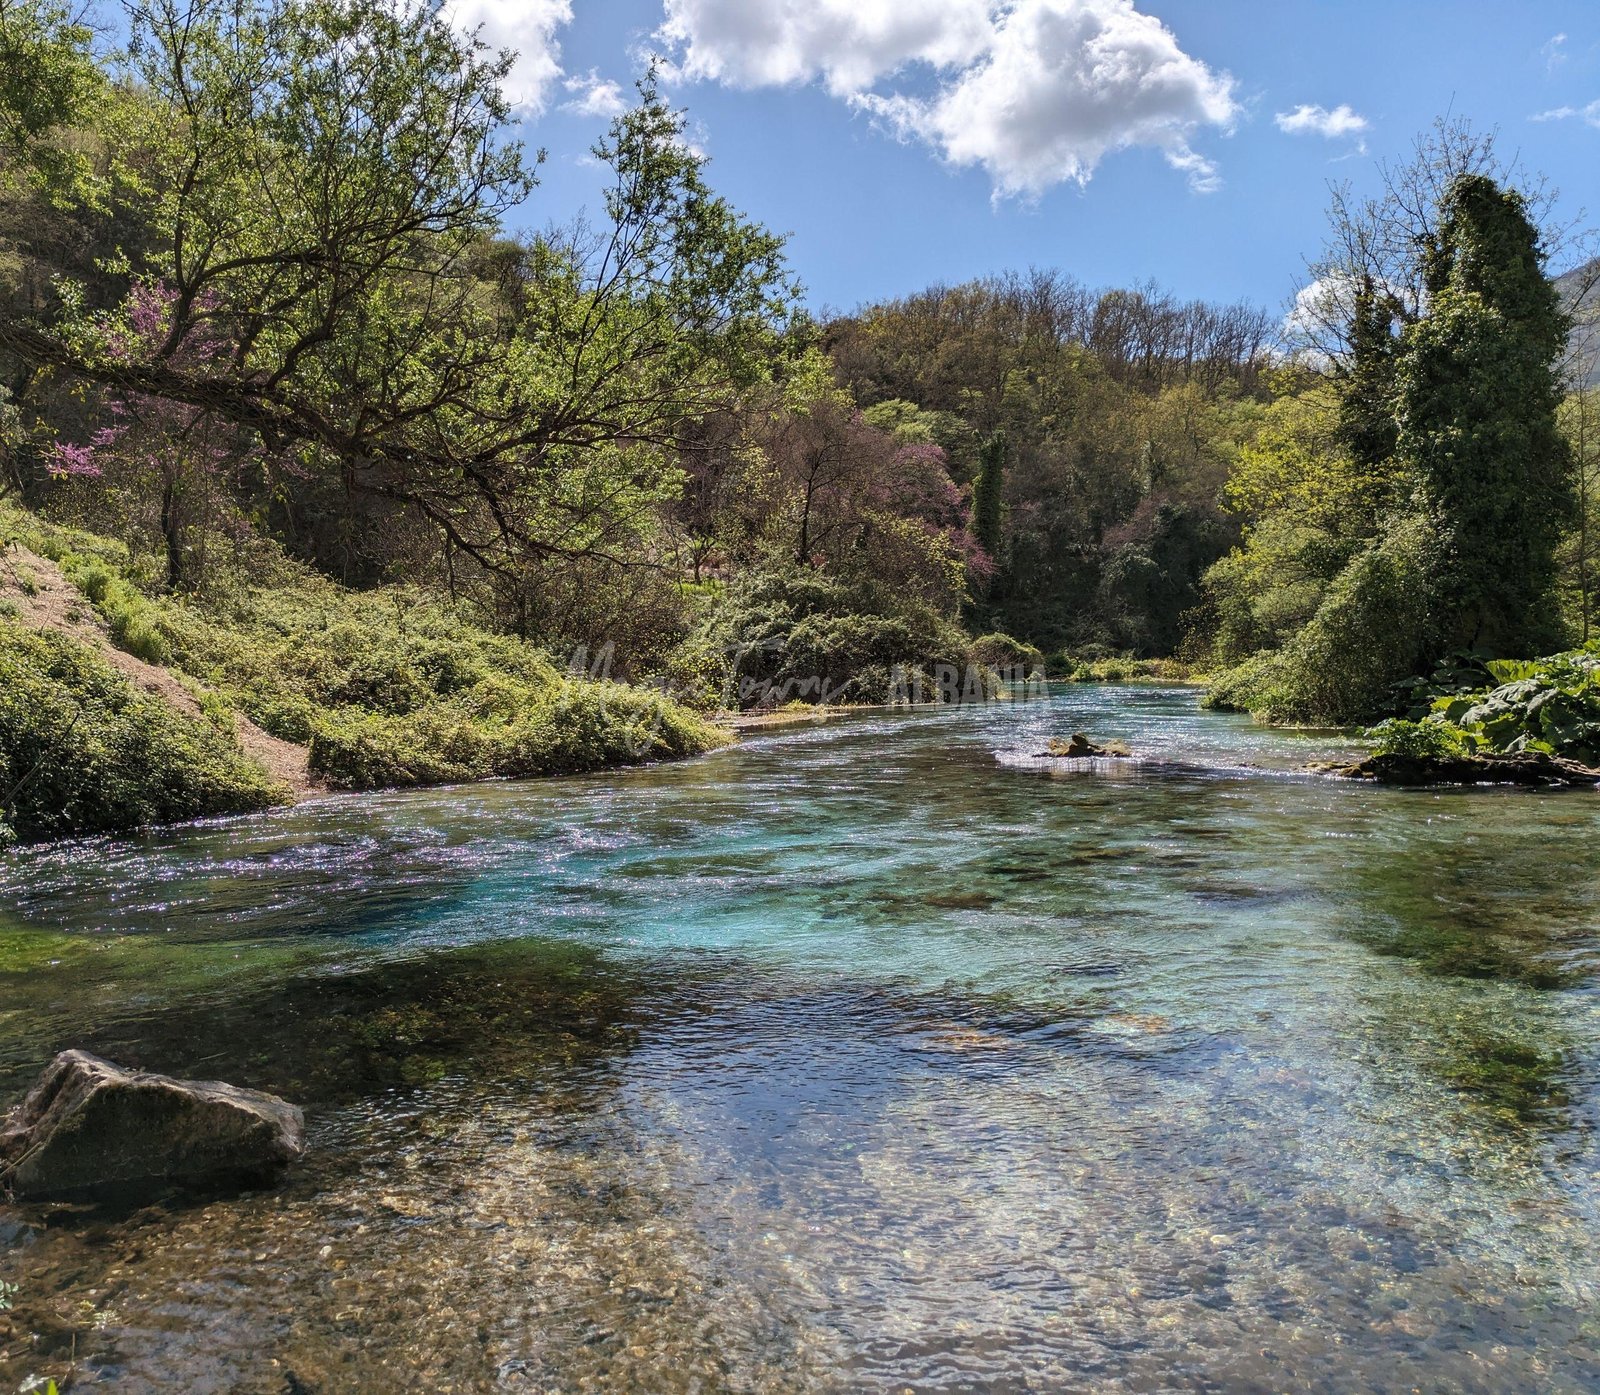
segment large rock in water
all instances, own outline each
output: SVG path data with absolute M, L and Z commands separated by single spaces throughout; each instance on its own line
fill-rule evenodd
M 187 1081 L 130 1070 L 78 1049 L 60 1053 L 0 1130 L 0 1180 L 18 1197 L 48 1198 L 87 1194 L 149 1192 L 167 1186 L 239 1185 L 265 1181 L 304 1152 L 303 1111 L 282 1099 L 219 1082 Z
M 1356 763 L 1318 763 L 1308 767 L 1318 773 L 1403 786 L 1494 784 L 1600 786 L 1600 768 L 1588 767 L 1574 761 L 1537 752 L 1443 757 L 1421 757 L 1389 753 L 1370 756 Z

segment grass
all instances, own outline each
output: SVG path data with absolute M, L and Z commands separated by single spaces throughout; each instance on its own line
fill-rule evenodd
M 1136 659 L 1128 657 L 1079 657 L 1065 651 L 1051 657 L 1048 671 L 1050 676 L 1063 678 L 1075 682 L 1117 683 L 1122 682 L 1195 682 L 1191 668 L 1179 660 L 1166 658 L 1150 659 Z
M 713 724 L 653 690 L 567 676 L 535 645 L 478 627 L 454 605 L 417 589 L 390 587 L 358 592 L 344 589 L 265 544 L 200 595 L 165 594 L 153 583 L 153 566 L 113 540 L 55 525 L 13 508 L 0 506 L 0 541 L 15 541 L 55 561 L 103 618 L 118 646 L 175 671 L 198 701 L 214 733 L 229 733 L 239 712 L 276 737 L 309 747 L 310 773 L 332 787 L 351 790 L 581 771 L 703 752 L 725 739 Z
M 205 722 L 190 719 L 163 702 L 140 693 L 89 647 L 64 635 L 27 629 L 13 622 L 0 622 L 0 841 L 113 831 L 149 824 L 261 809 L 284 801 L 287 794 L 239 752 L 232 739 Z

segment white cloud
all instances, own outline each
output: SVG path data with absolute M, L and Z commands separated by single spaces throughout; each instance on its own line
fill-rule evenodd
M 1186 54 L 1161 22 L 1136 10 L 1132 0 L 759 0 L 666 0 L 667 21 L 660 33 L 680 60 L 682 75 L 747 87 L 822 80 L 829 91 L 878 116 L 900 137 L 924 140 L 954 165 L 983 167 L 999 195 L 1033 196 L 1060 182 L 1086 183 L 1106 154 L 1134 146 L 1154 147 L 1201 192 L 1219 185 L 1215 164 L 1192 148 L 1192 136 L 1203 127 L 1230 130 L 1239 113 L 1231 79 Z M 937 75 L 931 96 L 876 90 L 878 83 L 916 63 Z
M 581 116 L 592 117 L 608 120 L 619 115 L 627 109 L 628 104 L 618 82 L 601 79 L 594 69 L 586 76 L 572 76 L 563 83 L 565 90 L 573 95 L 572 99 L 562 104 L 562 110 Z
M 454 0 L 447 11 L 453 26 L 464 32 L 481 28 L 482 37 L 492 49 L 515 49 L 517 56 L 504 88 L 507 99 L 524 115 L 537 115 L 545 109 L 547 91 L 562 75 L 557 31 L 573 20 L 572 0 Z
M 1370 123 L 1345 103 L 1329 110 L 1319 105 L 1303 104 L 1292 111 L 1276 113 L 1274 120 L 1279 130 L 1287 134 L 1313 134 L 1332 139 L 1361 134 L 1368 130 Z
M 1541 55 L 1545 58 L 1547 71 L 1552 72 L 1566 62 L 1568 56 L 1565 50 L 1569 35 L 1562 32 L 1554 35 L 1540 48 Z
M 1564 106 L 1536 114 L 1529 119 L 1540 122 L 1574 119 L 1579 119 L 1600 130 L 1600 98 L 1582 107 Z
M 821 78 L 834 96 L 853 96 L 914 60 L 940 68 L 959 67 L 981 55 L 991 35 L 991 0 L 665 0 L 666 19 L 658 34 L 681 58 L 680 75 L 692 79 L 709 79 L 744 88 L 802 83 Z

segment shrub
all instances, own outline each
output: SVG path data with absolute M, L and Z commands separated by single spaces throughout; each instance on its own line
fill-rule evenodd
M 724 703 L 744 707 L 792 702 L 884 703 L 900 696 L 901 686 L 935 700 L 943 689 L 932 676 L 966 674 L 970 642 L 954 624 L 915 604 L 889 615 L 855 608 L 851 592 L 835 580 L 806 568 L 789 572 L 753 574 L 731 589 L 726 599 L 712 609 L 691 642 L 702 663 L 717 654 Z
M 64 636 L 0 622 L 0 786 L 4 818 L 17 836 L 25 839 L 126 829 L 146 824 L 260 809 L 283 801 L 287 794 L 210 724 L 185 717 L 158 700 L 142 695 L 85 645 Z
M 52 556 L 104 616 L 121 647 L 172 666 L 184 679 L 212 725 L 230 735 L 238 711 L 278 738 L 309 746 L 311 773 L 342 789 L 442 783 L 495 775 L 547 773 L 695 753 L 716 744 L 721 734 L 659 693 L 567 678 L 533 644 L 475 626 L 456 608 L 408 587 L 350 592 L 258 543 L 254 585 L 243 579 L 209 596 L 146 595 L 133 581 L 139 566 L 118 544 L 59 528 L 0 506 L 0 525 L 33 549 Z
M 1076 657 L 1064 651 L 1052 664 L 1052 673 L 1073 682 L 1186 681 L 1191 671 L 1185 662 L 1174 659 L 1137 659 L 1126 657 L 1102 657 L 1098 658 Z
M 1280 652 L 1255 656 L 1212 682 L 1210 706 L 1248 711 L 1273 721 L 1343 724 L 1380 714 L 1389 706 L 1397 684 L 1424 669 L 1429 658 L 1431 541 L 1425 521 L 1407 520 L 1353 560 L 1333 582 L 1311 619 Z
M 1390 755 L 1418 759 L 1451 759 L 1471 754 L 1470 744 L 1462 732 L 1450 726 L 1432 721 L 1417 722 L 1404 719 L 1389 719 L 1367 730 L 1366 736 L 1372 741 L 1375 755 Z
M 75 550 L 58 550 L 57 561 L 66 576 L 105 619 L 112 641 L 120 648 L 150 663 L 165 664 L 170 656 L 169 647 L 160 629 L 160 615 L 157 607 L 103 557 L 82 555 Z
M 659 694 L 615 684 L 569 683 L 557 685 L 530 709 L 508 710 L 504 692 L 474 693 L 400 716 L 346 710 L 320 719 L 310 743 L 311 772 L 337 788 L 356 789 L 445 783 L 492 777 L 523 777 L 574 773 L 655 759 L 677 758 L 709 750 L 726 738 L 718 729 Z
M 1270 719 L 1273 715 L 1287 710 L 1292 702 L 1288 689 L 1288 679 L 1284 671 L 1284 655 L 1274 651 L 1263 651 L 1212 677 L 1202 698 L 1202 706 L 1215 710 L 1253 713 Z
M 1473 693 L 1436 697 L 1428 720 L 1458 730 L 1474 747 L 1497 753 L 1539 752 L 1573 759 L 1589 765 L 1600 765 L 1600 652 L 1573 651 L 1533 661 L 1491 661 L 1485 668 L 1500 685 Z
M 967 653 L 970 661 L 992 668 L 1000 669 L 1021 667 L 1029 673 L 1044 666 L 1044 656 L 1038 648 L 1004 633 L 995 632 L 981 636 L 972 641 Z

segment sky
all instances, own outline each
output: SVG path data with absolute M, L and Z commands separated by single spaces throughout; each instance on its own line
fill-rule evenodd
M 456 0 L 455 20 L 520 53 L 510 86 L 527 143 L 547 150 L 539 187 L 519 218 L 534 228 L 598 208 L 602 174 L 587 154 L 653 54 L 661 61 L 668 97 L 688 111 L 691 139 L 709 157 L 708 182 L 743 212 L 787 236 L 790 259 L 814 311 L 836 310 L 1007 269 L 1054 265 L 1096 288 L 1154 281 L 1182 296 L 1286 308 L 1324 234 L 1330 180 L 1373 186 L 1380 159 L 1402 157 L 1436 117 L 1448 112 L 1499 132 L 1500 148 L 1562 189 L 1561 213 L 1600 219 L 1600 0 L 880 0 Z

